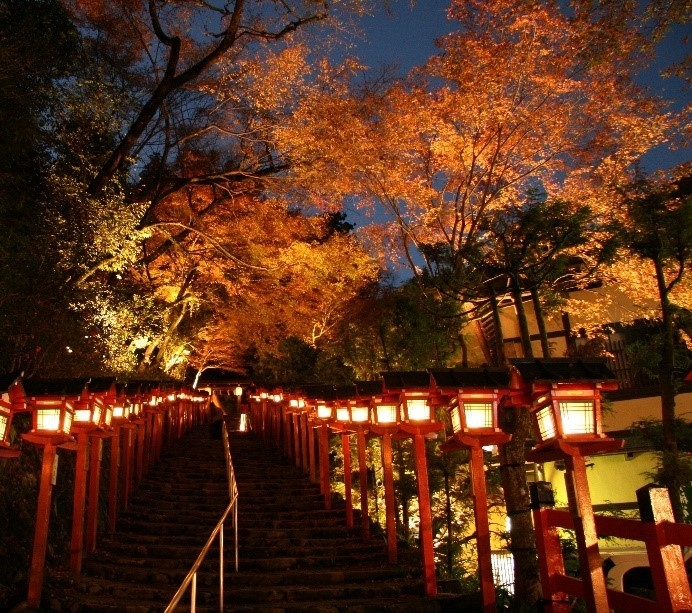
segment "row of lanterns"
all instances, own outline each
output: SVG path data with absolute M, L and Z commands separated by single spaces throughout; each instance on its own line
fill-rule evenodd
M 540 360 L 514 360 L 512 369 L 496 368 L 432 370 L 425 374 L 431 379 L 427 389 L 412 389 L 406 378 L 420 378 L 421 373 L 383 373 L 383 392 L 368 398 L 359 397 L 358 385 L 341 393 L 356 397 L 328 400 L 320 398 L 331 390 L 339 396 L 340 390 L 318 386 L 312 391 L 309 385 L 286 399 L 292 410 L 311 410 L 315 419 L 346 424 L 369 424 L 388 427 L 404 424 L 420 425 L 435 423 L 435 407 L 446 406 L 453 435 L 491 435 L 499 431 L 498 410 L 502 404 L 530 406 L 538 448 L 544 447 L 559 439 L 580 443 L 603 438 L 601 418 L 601 392 L 617 389 L 614 375 L 608 370 L 603 360 L 544 359 Z M 283 391 L 259 392 L 254 398 L 258 400 L 266 399 L 278 404 L 285 399 Z M 387 384 L 387 375 L 396 375 L 401 381 L 401 390 Z
M 620 448 L 623 442 L 610 439 L 602 432 L 601 413 L 601 393 L 617 387 L 615 378 L 602 359 L 528 359 L 512 361 L 510 368 L 491 368 L 432 370 L 424 372 L 383 372 L 381 382 L 363 382 L 342 389 L 320 386 L 305 386 L 286 397 L 281 391 L 261 392 L 252 398 L 265 407 L 272 400 L 286 418 L 289 413 L 306 415 L 313 428 L 341 431 L 345 460 L 348 432 L 357 432 L 359 437 L 359 455 L 365 431 L 383 436 L 384 446 L 390 446 L 392 435 L 413 437 L 419 490 L 421 549 L 426 594 L 436 594 L 434 558 L 430 517 L 422 518 L 430 512 L 427 490 L 427 470 L 423 440 L 446 428 L 436 420 L 436 408 L 444 407 L 449 417 L 450 432 L 441 450 L 468 449 L 470 469 L 473 486 L 479 565 L 484 611 L 494 611 L 496 607 L 492 570 L 483 451 L 484 446 L 505 444 L 512 437 L 502 431 L 498 413 L 503 408 L 528 407 L 532 416 L 537 443 L 532 450 L 531 460 L 540 462 L 558 459 L 568 454 L 576 471 L 585 472 L 584 463 L 574 458 Z M 581 492 L 577 514 L 581 517 L 590 513 L 588 492 Z M 388 518 L 392 531 L 387 527 L 390 552 L 395 546 L 393 519 Z M 264 407 L 256 417 L 264 423 L 257 427 L 265 428 L 266 411 Z M 292 430 L 288 425 L 282 430 L 290 436 Z M 429 534 L 422 533 L 425 525 Z M 326 446 L 323 438 L 319 446 Z M 290 441 L 285 448 L 290 451 Z
M 13 458 L 19 456 L 19 447 L 12 444 L 12 416 L 22 412 L 31 412 L 31 430 L 21 434 L 23 440 L 43 448 L 33 549 L 29 579 L 27 603 L 32 608 L 40 604 L 51 504 L 51 493 L 57 466 L 57 447 L 77 452 L 76 467 L 89 467 L 89 506 L 85 530 L 85 497 L 87 486 L 87 470 L 76 470 L 75 475 L 72 529 L 70 552 L 70 570 L 80 573 L 84 547 L 89 551 L 95 550 L 101 448 L 101 440 L 111 437 L 108 517 L 110 528 L 114 530 L 118 499 L 118 484 L 122 485 L 121 504 L 126 507 L 134 468 L 139 482 L 145 469 L 151 466 L 160 453 L 165 438 L 180 438 L 184 430 L 195 422 L 205 419 L 209 403 L 207 395 L 189 390 L 164 390 L 160 384 L 138 383 L 129 392 L 126 385 L 117 386 L 114 377 L 76 380 L 25 380 L 13 376 L 0 378 L 0 458 Z M 124 434 L 122 474 L 119 479 L 120 432 Z M 133 455 L 133 439 L 137 439 L 137 459 Z

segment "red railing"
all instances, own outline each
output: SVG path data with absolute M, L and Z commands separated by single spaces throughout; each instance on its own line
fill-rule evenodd
M 689 584 L 680 546 L 692 546 L 692 525 L 673 523 L 667 489 L 656 487 L 645 487 L 637 491 L 642 520 L 595 515 L 596 529 L 599 537 L 613 537 L 645 542 L 656 596 L 656 601 L 607 588 L 608 605 L 611 611 L 620 612 L 636 611 L 642 613 L 682 612 L 692 610 Z M 574 529 L 574 522 L 569 512 L 550 508 L 534 508 L 533 512 L 543 592 L 547 612 L 562 613 L 570 610 L 569 597 L 584 598 L 584 584 L 580 579 L 568 576 L 565 569 L 558 529 Z

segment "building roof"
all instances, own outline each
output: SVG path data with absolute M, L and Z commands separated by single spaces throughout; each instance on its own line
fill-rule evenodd
M 607 366 L 605 359 L 595 358 L 547 358 L 525 359 L 511 359 L 510 363 L 518 370 L 522 378 L 527 382 L 558 382 L 581 381 L 616 381 L 616 376 Z

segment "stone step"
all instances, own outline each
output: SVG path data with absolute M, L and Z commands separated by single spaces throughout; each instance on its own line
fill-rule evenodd
M 402 547 L 399 565 L 388 564 L 385 541 L 377 535 L 364 542 L 358 529 L 347 527 L 343 503 L 327 511 L 319 487 L 291 462 L 263 448 L 262 441 L 250 434 L 236 432 L 229 435 L 239 493 L 238 522 L 239 572 L 233 570 L 234 528 L 229 520 L 225 527 L 224 610 L 237 612 L 296 613 L 349 612 L 358 613 L 418 613 L 467 610 L 458 596 L 425 597 L 418 551 Z M 196 428 L 168 449 L 132 495 L 128 510 L 119 514 L 116 534 L 101 539 L 98 552 L 84 560 L 82 576 L 51 579 L 51 609 L 57 613 L 161 613 L 181 583 L 229 501 L 221 442 L 210 438 L 208 426 Z M 205 613 L 218 610 L 219 590 L 218 567 L 218 540 L 214 540 L 198 574 L 196 610 Z M 176 611 L 190 611 L 188 594 Z M 360 513 L 354 511 L 354 520 L 359 527 Z

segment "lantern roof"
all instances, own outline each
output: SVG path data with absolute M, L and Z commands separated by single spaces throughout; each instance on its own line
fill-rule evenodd
M 616 376 L 608 367 L 605 359 L 597 358 L 537 358 L 535 359 L 510 359 L 511 363 L 518 371 L 524 381 L 528 383 L 557 383 L 611 381 L 616 382 Z
M 81 378 L 77 379 L 26 379 L 23 384 L 27 397 L 35 398 L 38 397 L 62 397 L 81 398 L 86 396 L 89 382 L 89 378 Z
M 298 390 L 308 399 L 317 399 L 326 401 L 335 400 L 344 400 L 355 399 L 357 395 L 356 384 L 334 385 L 326 384 L 322 385 L 317 384 L 301 386 Z
M 413 391 L 411 390 L 428 391 L 431 383 L 431 374 L 427 371 L 386 371 L 380 373 L 384 382 L 384 387 L 386 391 L 404 390 Z
M 25 399 L 26 395 L 21 376 L 14 374 L 5 374 L 0 376 L 0 395 L 6 395 L 14 410 L 21 410 L 26 408 L 26 404 Z
M 453 389 L 455 390 L 467 388 L 490 388 L 494 389 L 503 388 L 508 388 L 510 384 L 510 372 L 508 368 L 504 367 L 482 367 L 480 368 L 463 368 L 430 370 L 430 374 L 436 387 L 442 389 Z
M 356 381 L 355 384 L 357 396 L 362 397 L 370 397 L 383 395 L 383 382 L 380 380 L 373 380 L 371 381 Z

